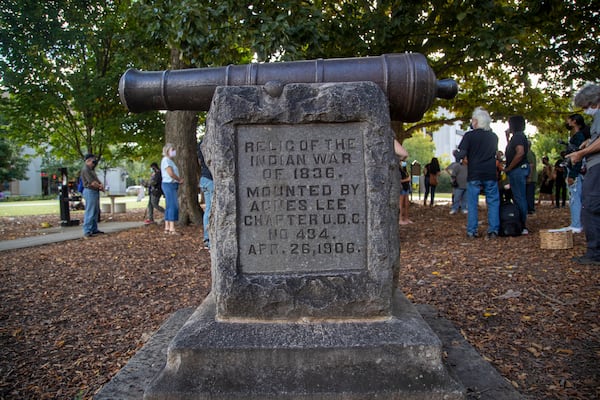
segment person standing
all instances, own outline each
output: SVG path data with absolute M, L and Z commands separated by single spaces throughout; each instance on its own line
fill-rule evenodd
M 460 209 L 465 215 L 468 209 L 466 196 L 467 188 L 467 181 L 468 169 L 465 159 L 461 159 L 449 165 L 446 170 L 447 170 L 451 177 L 453 190 L 452 205 L 450 213 L 452 215 L 458 213 Z
M 84 237 L 89 238 L 95 235 L 105 233 L 98 229 L 98 224 L 100 209 L 100 191 L 104 191 L 104 186 L 98 178 L 94 168 L 97 166 L 97 159 L 94 154 L 89 153 L 84 158 L 84 165 L 81 171 L 81 177 L 83 185 L 83 197 L 85 201 L 85 205 L 83 229 Z
M 522 233 L 525 235 L 529 233 L 526 226 L 528 211 L 528 206 L 526 192 L 526 181 L 530 171 L 530 167 L 527 158 L 527 153 L 529 149 L 528 141 L 524 133 L 525 127 L 525 119 L 519 115 L 509 117 L 509 127 L 506 132 L 508 144 L 505 152 L 506 158 L 506 164 L 505 171 L 508 176 L 514 201 L 520 213 L 520 217 L 523 228 Z
M 574 233 L 580 233 L 584 230 L 581 220 L 583 176 L 580 174 L 582 166 L 582 162 L 581 161 L 571 164 L 567 164 L 567 185 L 569 193 L 569 205 L 571 217 L 571 224 L 562 230 L 570 230 Z M 568 151 L 577 151 L 587 138 L 584 132 L 585 124 L 584 117 L 580 114 L 572 114 L 567 119 L 567 125 L 573 134 L 570 138 L 568 144 Z
M 201 175 L 199 184 L 204 197 L 205 207 L 203 217 L 203 238 L 204 248 L 210 249 L 209 227 L 212 199 L 214 192 L 214 184 L 212 174 L 205 161 L 202 151 L 202 141 L 199 141 L 197 148 L 198 158 L 201 170 Z
M 529 174 L 526 179 L 526 193 L 528 212 L 529 215 L 535 214 L 535 193 L 537 185 L 538 178 L 537 171 L 537 160 L 536 156 L 531 147 L 531 141 L 528 141 L 529 150 L 526 157 L 529 164 L 530 170 Z
M 542 159 L 543 167 L 541 175 L 541 179 L 540 192 L 537 204 L 540 205 L 542 200 L 551 200 L 551 206 L 554 206 L 553 188 L 554 184 L 554 180 L 553 178 L 554 174 L 552 166 L 549 162 L 548 156 L 543 156 Z
M 425 186 L 424 205 L 427 205 L 427 198 L 430 191 L 431 193 L 430 202 L 430 206 L 434 206 L 434 200 L 436 188 L 438 184 L 438 178 L 441 171 L 438 159 L 434 157 L 429 164 L 425 165 Z
M 409 200 L 408 196 L 410 192 L 411 178 L 408 172 L 407 167 L 407 161 L 400 161 L 400 182 L 401 186 L 400 197 L 400 212 L 399 225 L 406 225 L 414 223 L 408 218 Z
M 146 224 L 154 224 L 154 211 L 155 209 L 164 214 L 166 210 L 158 204 L 163 193 L 161 188 L 162 182 L 162 175 L 157 163 L 153 162 L 151 165 L 151 175 L 150 179 L 148 183 L 149 199 L 147 208 L 148 218 L 143 222 Z
M 161 161 L 162 190 L 165 196 L 166 206 L 164 215 L 165 219 L 165 234 L 170 234 L 174 235 L 179 233 L 175 229 L 175 222 L 178 221 L 179 215 L 178 195 L 177 195 L 179 184 L 183 182 L 179 174 L 178 168 L 173 159 L 176 157 L 176 151 L 173 145 L 168 142 L 163 148 L 163 157 Z
M 457 160 L 467 157 L 467 202 L 468 206 L 467 227 L 467 238 L 478 238 L 478 198 L 482 187 L 486 197 L 488 224 L 487 238 L 492 239 L 498 237 L 500 227 L 499 212 L 500 203 L 496 171 L 496 155 L 498 143 L 498 137 L 490 128 L 491 117 L 487 111 L 478 106 L 473 112 L 471 122 L 473 129 L 465 133 L 458 148 L 454 153 Z
M 582 256 L 574 257 L 573 261 L 585 265 L 600 265 L 600 138 L 600 84 L 587 84 L 577 92 L 574 98 L 574 105 L 585 109 L 585 113 L 592 116 L 593 120 L 590 130 L 590 140 L 584 144 L 582 149 L 566 155 L 574 165 L 585 158 L 587 169 L 582 187 L 582 206 L 581 215 L 587 243 L 587 252 Z
M 564 208 L 566 204 L 566 194 L 567 188 L 566 184 L 565 167 L 565 160 L 566 152 L 562 151 L 560 154 L 560 158 L 556 161 L 554 168 L 554 174 L 553 174 L 555 185 L 555 203 L 556 209 L 560 207 Z M 562 199 L 562 205 L 560 204 Z

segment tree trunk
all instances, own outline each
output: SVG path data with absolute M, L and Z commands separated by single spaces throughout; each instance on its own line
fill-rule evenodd
M 195 225 L 201 225 L 203 214 L 198 201 L 200 168 L 198 161 L 196 136 L 198 117 L 196 112 L 190 111 L 169 111 L 166 116 L 165 133 L 165 139 L 166 143 L 172 143 L 176 149 L 177 155 L 174 160 L 180 172 L 180 175 L 184 182 L 179 188 L 178 197 L 180 209 L 178 224 L 185 225 L 192 223 Z M 179 54 L 176 50 L 172 50 L 171 55 L 171 64 L 173 69 L 177 69 L 186 68 L 179 59 Z

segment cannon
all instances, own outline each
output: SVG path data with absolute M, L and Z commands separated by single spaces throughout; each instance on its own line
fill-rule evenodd
M 431 106 L 436 97 L 450 100 L 458 93 L 458 85 L 453 79 L 437 80 L 433 71 L 422 54 L 416 53 L 396 53 L 373 57 L 322 59 L 300 61 L 242 65 L 178 70 L 152 71 L 127 70 L 120 79 L 119 90 L 121 101 L 130 111 L 136 113 L 155 110 L 175 110 L 208 111 L 216 87 L 223 86 L 264 85 L 275 81 L 282 84 L 295 83 L 307 83 L 372 81 L 382 89 L 389 101 L 392 121 L 415 122 L 421 119 L 423 115 Z

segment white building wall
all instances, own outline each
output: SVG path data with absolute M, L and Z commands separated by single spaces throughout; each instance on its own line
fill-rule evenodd
M 38 196 L 42 195 L 41 165 L 42 161 L 41 157 L 32 157 L 30 161 L 26 175 L 29 179 L 25 180 L 21 180 L 16 184 L 11 184 L 12 195 L 27 196 Z M 35 153 L 30 147 L 23 147 L 21 155 L 26 156 L 34 155 Z

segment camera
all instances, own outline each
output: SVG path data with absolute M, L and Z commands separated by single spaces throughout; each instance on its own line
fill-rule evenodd
M 559 140 L 558 143 L 559 144 L 566 146 L 566 151 L 565 149 L 566 154 L 569 154 L 578 150 L 578 148 L 577 146 L 570 143 L 571 142 L 566 142 L 563 140 Z

